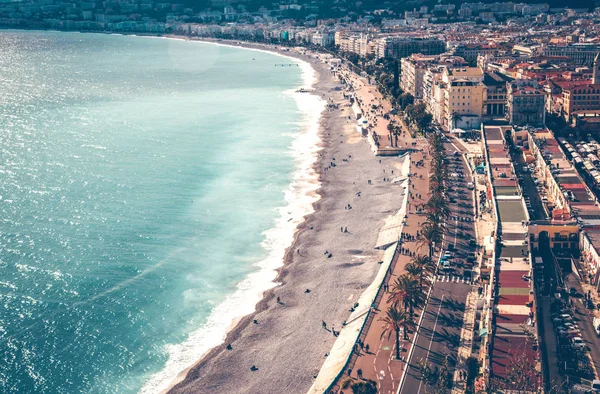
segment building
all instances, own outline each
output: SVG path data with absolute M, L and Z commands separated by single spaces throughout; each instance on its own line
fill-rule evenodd
M 489 45 L 477 44 L 466 44 L 460 43 L 454 48 L 453 48 L 452 52 L 454 55 L 462 57 L 468 61 L 477 59 L 478 55 L 493 55 L 498 52 L 497 48 Z
M 476 67 L 450 68 L 446 67 L 442 75 L 442 80 L 444 92 L 443 102 L 444 101 L 442 118 L 440 123 L 445 129 L 450 130 L 457 128 L 466 128 L 471 129 L 480 127 L 483 111 L 484 92 L 486 88 L 483 82 L 484 76 L 483 69 Z
M 536 4 L 528 4 L 523 6 L 521 10 L 522 14 L 525 15 L 537 15 L 539 14 L 548 12 L 550 8 L 548 4 L 546 3 L 540 3 Z
M 593 113 L 600 110 L 600 53 L 598 53 L 593 63 L 592 80 L 568 81 L 560 81 L 553 83 L 553 86 L 558 88 L 561 92 L 560 98 L 562 103 L 561 111 L 566 120 L 571 120 L 575 117 L 580 116 L 586 116 L 586 114 Z
M 315 45 L 324 47 L 328 47 L 334 45 L 335 41 L 335 37 L 333 32 L 317 32 L 312 35 L 311 40 L 312 44 Z
M 414 54 L 401 60 L 401 66 L 402 72 L 401 77 L 400 86 L 403 91 L 411 94 L 416 99 L 423 99 L 423 89 L 424 75 L 428 68 L 439 60 L 439 56 L 427 56 L 419 54 Z
M 424 88 L 431 89 L 431 80 L 426 86 L 425 81 L 425 75 L 429 69 L 437 65 L 452 67 L 466 66 L 467 65 L 463 58 L 455 56 L 445 55 L 430 55 L 414 54 L 401 60 L 401 65 L 402 73 L 400 86 L 402 90 L 411 94 L 414 98 L 419 100 L 425 97 Z
M 442 80 L 442 75 L 444 70 L 443 66 L 436 65 L 428 68 L 425 73 L 423 79 L 423 96 L 422 101 L 426 106 L 426 110 L 431 114 L 436 122 L 440 124 L 443 117 L 443 102 L 444 92 Z
M 505 118 L 507 99 L 507 83 L 511 82 L 512 79 L 504 75 L 494 72 L 486 72 L 484 76 L 483 83 L 486 88 L 484 92 L 483 107 L 483 115 L 484 119 Z
M 434 55 L 444 53 L 446 49 L 446 45 L 443 41 L 436 38 L 415 38 L 402 36 L 400 37 L 387 37 L 380 40 L 377 51 L 377 57 L 404 58 L 416 53 L 427 55 Z
M 490 236 L 497 247 L 493 249 L 492 255 L 482 263 L 482 278 L 489 283 L 487 296 L 491 308 L 483 309 L 480 327 L 480 336 L 485 333 L 481 344 L 484 356 L 482 367 L 489 371 L 490 376 L 504 379 L 509 376 L 511 359 L 516 356 L 523 357 L 529 362 L 535 364 L 540 352 L 529 336 L 535 332 L 531 327 L 531 322 L 536 320 L 534 300 L 534 279 L 522 280 L 526 276 L 532 277 L 531 246 L 527 240 L 529 215 L 516 175 L 515 169 L 510 157 L 505 138 L 513 129 L 509 126 L 492 126 L 484 125 L 482 131 L 488 178 L 488 193 L 495 215 L 497 232 Z M 530 393 L 537 392 L 539 387 L 519 387 L 520 391 Z M 507 381 L 507 392 L 512 392 L 511 382 Z M 526 381 L 539 383 L 533 376 Z
M 518 125 L 543 125 L 545 122 L 545 91 L 541 89 L 537 83 L 529 81 L 518 80 L 508 84 L 507 93 L 507 110 L 506 117 L 511 124 Z
M 600 44 L 579 43 L 575 43 L 571 45 L 564 45 L 560 46 L 556 45 L 547 46 L 542 49 L 542 56 L 553 56 L 555 57 L 564 56 L 571 58 L 577 65 L 592 65 L 600 49 Z

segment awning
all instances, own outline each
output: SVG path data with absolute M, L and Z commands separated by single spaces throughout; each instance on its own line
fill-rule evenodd
M 479 330 L 479 336 L 482 337 L 487 335 L 488 334 L 488 330 L 487 328 L 483 328 Z

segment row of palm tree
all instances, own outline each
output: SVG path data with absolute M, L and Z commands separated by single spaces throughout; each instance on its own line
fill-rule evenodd
M 431 284 L 431 279 L 438 269 L 433 259 L 436 246 L 441 245 L 445 228 L 443 224 L 450 214 L 449 202 L 447 194 L 447 182 L 448 176 L 446 167 L 444 163 L 445 148 L 440 134 L 431 134 L 428 136 L 431 155 L 431 166 L 429 180 L 429 200 L 424 206 L 426 220 L 422 225 L 417 238 L 420 247 L 427 246 L 428 251 L 427 255 L 415 254 L 405 268 L 407 272 L 397 278 L 390 288 L 389 297 L 390 304 L 385 316 L 380 319 L 384 324 L 383 336 L 395 335 L 396 347 L 396 359 L 400 359 L 400 332 L 402 329 L 404 340 L 408 340 L 408 331 L 416 326 L 414 319 L 414 312 L 415 308 L 423 307 L 427 300 L 426 293 Z
M 429 200 L 424 206 L 426 220 L 422 225 L 418 239 L 419 243 L 423 246 L 427 246 L 429 258 L 433 258 L 435 247 L 441 244 L 445 230 L 444 223 L 450 214 L 450 210 L 447 189 L 447 182 L 448 176 L 447 167 L 444 162 L 445 150 L 441 135 L 436 133 L 431 133 L 428 137 L 431 155 L 431 165 L 429 177 Z
M 404 340 L 408 340 L 408 332 L 416 327 L 414 316 L 414 312 L 415 308 L 424 307 L 426 300 L 426 292 L 431 283 L 431 277 L 435 272 L 436 268 L 435 265 L 429 257 L 424 255 L 415 255 L 405 267 L 406 273 L 398 277 L 393 283 L 390 289 L 388 296 L 391 303 L 386 312 L 386 315 L 379 319 L 384 323 L 381 337 L 395 335 L 396 349 L 396 359 L 400 359 L 400 333 L 402 329 Z

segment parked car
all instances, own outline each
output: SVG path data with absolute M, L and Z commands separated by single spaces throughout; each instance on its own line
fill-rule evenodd
M 586 346 L 582 338 L 580 337 L 575 337 L 571 339 L 572 346 L 578 349 L 585 349 Z
M 577 294 L 577 290 L 573 287 L 572 286 L 569 290 L 569 295 L 572 296 L 576 296 Z

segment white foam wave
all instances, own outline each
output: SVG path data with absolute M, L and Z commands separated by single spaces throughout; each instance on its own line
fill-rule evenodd
M 314 211 L 312 204 L 320 198 L 316 192 L 320 185 L 317 174 L 313 168 L 321 148 L 318 130 L 320 117 L 325 107 L 325 101 L 315 95 L 290 91 L 285 93 L 293 96 L 302 115 L 303 128 L 293 141 L 291 150 L 296 166 L 292 181 L 285 193 L 286 206 L 278 209 L 279 217 L 274 227 L 264 232 L 264 240 L 261 244 L 269 253 L 267 258 L 257 263 L 258 271 L 250 274 L 237 285 L 237 290 L 214 308 L 203 326 L 191 333 L 183 343 L 168 345 L 166 350 L 170 356 L 164 368 L 149 378 L 140 391 L 141 394 L 147 394 L 163 392 L 172 384 L 177 375 L 192 365 L 212 348 L 222 343 L 228 331 L 232 329 L 236 320 L 255 311 L 256 304 L 262 299 L 264 292 L 276 286 L 275 280 L 277 275 L 276 270 L 282 266 L 286 249 L 291 246 L 298 225 L 303 222 L 305 217 Z M 301 65 L 304 88 L 311 88 L 316 81 L 316 74 L 309 63 L 292 58 Z

